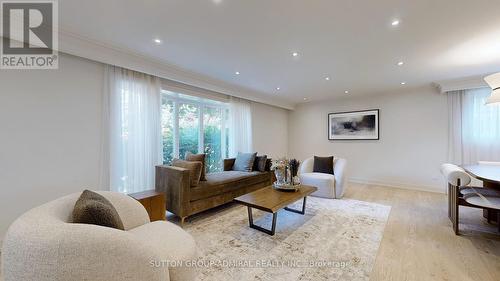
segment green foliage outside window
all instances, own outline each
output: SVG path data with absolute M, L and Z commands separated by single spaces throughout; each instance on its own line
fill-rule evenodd
M 199 123 L 199 108 L 195 105 L 180 103 L 179 106 L 179 158 L 184 159 L 187 152 L 190 152 L 194 154 L 198 153 Z
M 162 127 L 163 153 L 163 164 L 170 164 L 174 157 L 174 105 L 173 101 L 167 99 L 165 95 L 162 95 L 161 118 Z
M 207 171 L 213 172 L 222 171 L 222 164 L 223 160 L 222 155 L 221 131 L 222 115 L 221 110 L 218 108 L 205 107 L 204 110 L 204 153 L 206 153 L 206 159 Z
M 199 110 L 203 108 L 203 153 L 206 153 L 206 160 L 207 172 L 213 172 L 222 171 L 223 163 L 223 155 L 227 155 L 227 146 L 222 148 L 222 127 L 223 109 L 216 107 L 207 106 L 200 107 L 192 104 L 180 102 L 176 104 L 170 99 L 166 95 L 162 95 L 162 106 L 161 110 L 162 118 L 163 161 L 164 164 L 170 164 L 175 156 L 174 145 L 174 140 L 175 136 L 174 131 L 175 123 L 175 106 L 178 106 L 179 150 L 179 158 L 184 159 L 186 152 L 198 153 L 200 127 L 199 116 L 200 118 Z

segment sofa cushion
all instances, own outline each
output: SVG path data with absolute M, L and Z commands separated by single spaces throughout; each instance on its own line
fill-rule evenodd
M 253 165 L 257 153 L 243 153 L 239 152 L 234 163 L 233 168 L 234 171 L 242 171 L 251 172 L 252 170 Z
M 334 156 L 326 157 L 322 157 L 314 156 L 313 171 L 314 172 L 319 173 L 334 174 L 333 160 Z
M 184 168 L 189 170 L 190 184 L 192 187 L 198 185 L 200 181 L 200 177 L 202 168 L 202 163 L 198 161 L 194 162 L 195 161 L 188 161 L 177 159 L 173 159 L 172 164 L 172 166 Z
M 261 172 L 255 171 L 251 172 L 231 171 L 212 173 L 207 174 L 207 181 L 203 182 L 200 182 L 199 186 L 191 188 L 191 196 L 190 200 L 193 201 L 218 195 L 256 184 L 267 182 L 270 182 L 271 174 L 270 172 Z
M 267 155 L 263 155 L 261 156 L 256 156 L 256 158 L 255 158 L 252 170 L 254 171 L 258 171 L 262 172 L 266 171 L 267 157 Z
M 205 181 L 206 179 L 206 154 L 204 153 L 198 154 L 194 154 L 190 152 L 187 152 L 185 156 L 185 160 L 188 161 L 197 161 L 202 163 L 202 168 L 200 177 L 200 181 Z
M 223 160 L 223 171 L 229 171 L 233 170 L 234 162 L 235 162 L 235 158 L 228 158 Z
M 196 268 L 186 266 L 186 261 L 189 262 L 197 259 L 198 255 L 195 241 L 191 235 L 178 226 L 172 223 L 164 221 L 156 221 L 130 230 L 129 232 L 142 242 L 151 246 L 152 248 L 157 249 L 157 257 L 162 260 L 156 262 L 169 261 L 180 266 L 171 266 L 169 269 L 170 281 L 183 280 L 195 280 L 196 274 Z
M 124 227 L 121 219 L 118 213 L 114 207 L 106 198 L 99 194 L 88 190 L 84 190 L 75 204 L 72 215 L 74 223 L 92 224 L 124 230 Z
M 225 172 L 221 172 L 211 173 L 207 174 L 207 182 L 203 184 L 205 185 L 203 186 L 213 186 L 223 184 L 240 181 L 241 180 L 247 178 L 255 177 L 261 175 L 261 173 L 257 171 L 250 172 L 234 171 L 227 171 Z

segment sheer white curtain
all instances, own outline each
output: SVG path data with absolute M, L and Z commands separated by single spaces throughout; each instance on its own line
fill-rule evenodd
M 253 147 L 252 142 L 252 118 L 251 105 L 248 101 L 236 98 L 231 98 L 230 102 L 229 115 L 229 157 L 235 157 L 238 152 L 251 152 Z
M 449 122 L 449 149 L 448 156 L 450 162 L 460 165 L 476 163 L 478 161 L 500 161 L 500 106 L 496 105 L 485 105 L 485 101 L 491 94 L 491 89 L 487 88 L 448 92 Z
M 159 78 L 145 74 L 108 65 L 105 68 L 105 83 L 103 107 L 104 118 L 103 123 L 104 142 L 102 151 L 103 159 L 101 182 L 101 187 L 106 188 L 106 184 L 113 191 L 128 193 L 154 189 L 155 166 L 162 163 L 161 122 L 160 108 L 161 104 L 160 94 L 161 90 Z

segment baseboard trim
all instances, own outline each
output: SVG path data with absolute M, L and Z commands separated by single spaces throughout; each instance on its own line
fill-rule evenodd
M 430 192 L 436 193 L 445 194 L 446 190 L 444 188 L 441 190 L 436 187 L 428 186 L 417 185 L 404 183 L 395 183 L 379 181 L 359 178 L 351 178 L 347 181 L 354 183 L 372 185 L 376 185 L 388 187 L 408 190 L 412 190 Z

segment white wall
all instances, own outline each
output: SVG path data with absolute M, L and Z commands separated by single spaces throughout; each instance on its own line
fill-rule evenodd
M 446 96 L 438 93 L 432 86 L 379 96 L 350 98 L 339 100 L 325 101 L 298 106 L 295 111 L 290 112 L 289 127 L 289 155 L 300 159 L 304 159 L 312 155 L 333 155 L 346 158 L 348 162 L 348 178 L 356 181 L 444 192 L 444 187 L 439 170 L 440 164 L 446 161 L 447 151 L 447 105 Z M 366 141 L 329 141 L 327 137 L 327 113 L 360 110 L 380 108 L 380 140 Z
M 287 156 L 288 148 L 288 110 L 275 107 L 259 103 L 253 102 L 252 105 L 252 126 L 253 128 L 252 133 L 254 150 L 260 154 L 265 154 L 275 159 L 276 158 Z
M 0 70 L 0 223 L 0 240 L 12 221 L 24 212 L 40 204 L 70 193 L 80 191 L 84 188 L 95 188 L 98 183 L 101 113 L 101 101 L 103 68 L 101 64 L 62 54 L 58 70 L 31 70 L 27 71 L 11 70 Z

